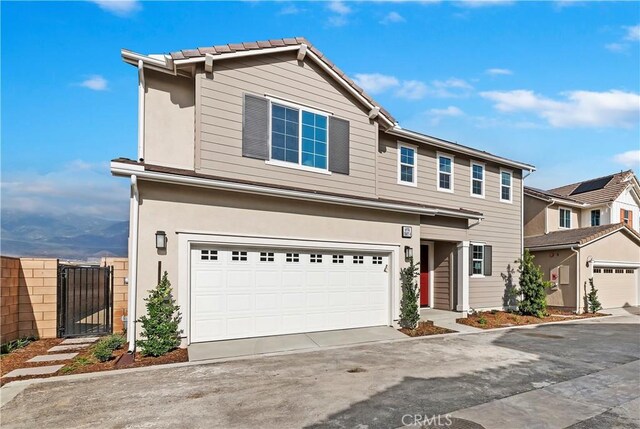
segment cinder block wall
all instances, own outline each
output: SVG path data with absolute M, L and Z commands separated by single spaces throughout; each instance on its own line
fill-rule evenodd
M 128 285 L 126 281 L 128 274 L 128 258 L 103 258 L 101 262 L 101 266 L 113 266 L 113 274 L 114 278 L 113 287 L 113 333 L 119 333 L 123 332 L 125 327 L 122 318 L 127 315 L 128 305 Z
M 19 338 L 30 336 L 41 338 L 55 338 L 57 334 L 57 273 L 58 259 L 52 258 L 17 258 L 0 256 L 1 279 L 0 288 L 0 342 L 4 343 Z M 124 326 L 122 319 L 127 313 L 127 295 L 128 287 L 126 280 L 128 273 L 128 258 L 102 258 L 101 265 L 113 266 L 114 283 L 113 301 L 113 333 L 123 332 Z
M 19 318 L 18 308 L 19 306 L 19 279 L 20 261 L 18 258 L 6 257 L 0 257 L 0 339 L 2 343 L 15 340 L 19 337 L 19 328 L 18 330 Z
M 57 270 L 58 260 L 53 258 L 20 258 L 19 299 L 19 331 L 20 337 L 33 336 L 40 338 L 54 338 L 58 335 L 56 331 L 57 321 Z

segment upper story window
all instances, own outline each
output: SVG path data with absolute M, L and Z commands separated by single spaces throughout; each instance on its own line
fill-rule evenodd
M 560 208 L 559 211 L 559 227 L 562 228 L 571 228 L 571 216 L 572 212 L 570 209 Z
M 327 116 L 302 109 L 283 105 L 273 102 L 271 110 L 272 115 L 271 126 L 271 159 L 296 164 L 303 166 L 325 170 L 327 169 Z
M 622 222 L 630 227 L 633 227 L 633 213 L 631 210 L 621 209 L 621 213 L 620 220 Z
M 484 181 L 485 171 L 484 164 L 472 162 L 471 167 L 471 195 L 477 197 L 484 197 L 484 187 L 485 189 Z
M 512 173 L 509 171 L 501 170 L 500 175 L 501 184 L 500 189 L 500 201 L 505 202 L 512 202 Z
M 437 158 L 438 164 L 438 188 L 436 189 L 443 191 L 453 192 L 453 157 L 449 156 L 443 155 L 438 154 Z
M 601 223 L 601 211 L 599 210 L 591 210 L 591 226 L 599 226 Z
M 402 144 L 398 144 L 398 183 L 407 185 L 416 186 L 417 184 L 417 173 L 416 169 L 417 163 L 417 151 L 415 147 Z

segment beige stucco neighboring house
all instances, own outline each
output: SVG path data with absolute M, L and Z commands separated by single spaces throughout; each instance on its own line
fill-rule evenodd
M 400 294 L 399 272 L 411 257 L 420 262 L 421 306 L 466 313 L 471 308 L 502 308 L 505 285 L 500 275 L 520 256 L 523 246 L 523 179 L 534 166 L 401 128 L 395 119 L 304 38 L 290 38 L 184 50 L 164 55 L 145 55 L 122 50 L 123 61 L 137 67 L 139 78 L 139 129 L 138 154 L 135 160 L 121 158 L 111 161 L 111 173 L 131 180 L 130 292 L 129 339 L 136 338 L 135 319 L 144 312 L 144 297 L 156 283 L 160 272 L 167 270 L 183 315 L 182 329 L 187 343 L 393 324 L 399 318 Z
M 631 170 L 568 185 L 546 191 L 528 187 L 524 188 L 524 225 L 525 245 L 535 256 L 535 262 L 541 266 L 546 280 L 550 280 L 555 285 L 548 292 L 548 305 L 575 309 L 578 313 L 584 311 L 587 305 L 586 296 L 589 290 L 589 279 L 592 278 L 604 308 L 638 305 L 640 297 L 640 245 L 639 222 L 640 189 L 637 179 Z

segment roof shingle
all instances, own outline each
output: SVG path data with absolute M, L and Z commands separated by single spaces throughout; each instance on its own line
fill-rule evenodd
M 640 242 L 640 235 L 635 231 L 624 224 L 612 224 L 597 226 L 557 231 L 537 236 L 525 237 L 524 242 L 525 248 L 549 248 L 574 245 L 578 247 L 586 244 L 606 234 L 620 230 L 624 230 L 635 236 Z
M 620 195 L 629 185 L 634 176 L 633 170 L 628 170 L 619 173 L 575 183 L 563 186 L 549 190 L 548 192 L 559 195 L 564 198 L 569 198 L 582 203 L 591 204 L 599 204 L 613 201 L 617 199 Z M 586 192 L 571 194 L 581 185 L 587 182 L 597 181 L 600 180 L 607 183 L 602 187 Z

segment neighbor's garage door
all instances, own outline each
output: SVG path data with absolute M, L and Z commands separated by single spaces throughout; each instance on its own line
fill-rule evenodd
M 631 305 L 637 305 L 637 299 L 638 288 L 636 276 L 636 269 L 608 267 L 596 267 L 594 270 L 594 283 L 595 287 L 598 291 L 598 296 L 603 308 L 613 308 Z
M 387 272 L 388 256 L 384 254 L 362 253 L 345 253 L 334 251 L 310 251 L 306 250 L 227 247 L 195 247 L 191 251 L 191 342 L 209 341 L 385 325 L 390 324 L 390 305 L 389 280 Z

